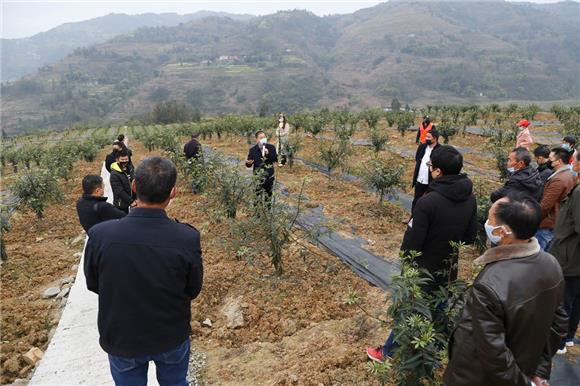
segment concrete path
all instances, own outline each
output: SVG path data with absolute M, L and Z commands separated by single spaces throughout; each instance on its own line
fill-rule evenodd
M 96 386 L 114 384 L 110 373 L 107 355 L 98 344 L 99 336 L 97 326 L 98 302 L 98 296 L 87 289 L 83 268 L 84 255 L 79 265 L 75 281 L 72 287 L 65 307 L 55 333 L 44 355 L 30 381 L 29 386 L 68 386 L 85 385 Z M 105 194 L 112 203 L 112 193 L 109 181 L 109 173 L 105 168 L 103 163 L 101 174 L 105 184 Z M 155 376 L 155 365 L 151 363 L 149 369 L 149 385 L 158 385 Z

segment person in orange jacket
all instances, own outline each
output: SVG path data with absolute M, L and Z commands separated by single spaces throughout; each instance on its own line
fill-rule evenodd
M 516 143 L 515 148 L 522 147 L 529 150 L 531 146 L 534 142 L 529 130 L 530 122 L 525 119 L 521 119 L 517 124 L 519 128 L 518 134 L 516 138 Z
M 417 133 L 416 139 L 416 143 L 417 145 L 421 144 L 425 144 L 426 138 L 427 133 L 436 128 L 432 121 L 430 116 L 426 115 L 423 119 L 422 123 L 419 126 Z

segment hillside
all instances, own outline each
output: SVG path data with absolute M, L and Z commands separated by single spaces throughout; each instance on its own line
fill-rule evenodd
M 3 85 L 3 129 L 9 133 L 36 127 L 61 127 L 78 122 L 101 120 L 119 122 L 147 113 L 159 100 L 181 100 L 207 113 L 256 111 L 259 105 L 265 105 L 269 111 L 292 111 L 300 108 L 328 105 L 387 105 L 394 96 L 406 103 L 420 104 L 438 102 L 487 103 L 491 101 L 514 100 L 541 101 L 580 99 L 580 28 L 574 15 L 580 13 L 580 4 L 573 2 L 537 5 L 521 3 L 467 2 L 390 2 L 347 15 L 319 17 L 304 11 L 288 11 L 241 21 L 226 17 L 207 17 L 178 25 L 142 28 L 75 52 L 51 66 L 18 81 Z
M 39 68 L 61 59 L 79 47 L 84 47 L 104 42 L 118 35 L 133 31 L 142 27 L 173 26 L 210 16 L 218 16 L 235 18 L 239 20 L 249 20 L 252 16 L 246 15 L 234 15 L 216 12 L 202 11 L 191 14 L 179 15 L 174 13 L 154 14 L 150 13 L 138 15 L 112 14 L 81 22 L 67 23 L 45 32 L 39 33 L 29 38 L 9 39 L 1 39 L 2 53 L 1 65 L 2 69 L 1 75 L 3 81 L 16 79 L 24 75 L 35 72 Z

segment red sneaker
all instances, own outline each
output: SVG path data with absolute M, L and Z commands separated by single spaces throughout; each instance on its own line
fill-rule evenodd
M 376 348 L 367 348 L 366 351 L 368 358 L 373 361 L 381 363 L 384 362 L 385 359 L 383 355 L 383 348 L 384 347 L 380 346 Z

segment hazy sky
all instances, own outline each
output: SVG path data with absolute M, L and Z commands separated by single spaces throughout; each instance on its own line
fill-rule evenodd
M 53 1 L 47 0 L 28 1 L 24 0 L 0 0 L 2 17 L 0 31 L 1 38 L 14 38 L 31 36 L 39 32 L 45 31 L 64 23 L 85 20 L 112 13 L 137 14 L 151 12 L 155 13 L 172 12 L 183 14 L 190 13 L 201 10 L 221 11 L 233 13 L 244 13 L 258 15 L 273 13 L 278 10 L 293 9 L 307 9 L 318 15 L 349 13 L 381 3 L 381 1 L 343 1 L 339 0 L 297 1 L 259 1 L 245 2 L 232 0 L 228 1 L 196 1 L 192 0 L 172 1 L 162 1 L 138 0 L 124 1 L 104 0 L 100 1 L 88 0 Z M 531 0 L 531 2 L 547 3 L 555 2 L 559 0 Z

